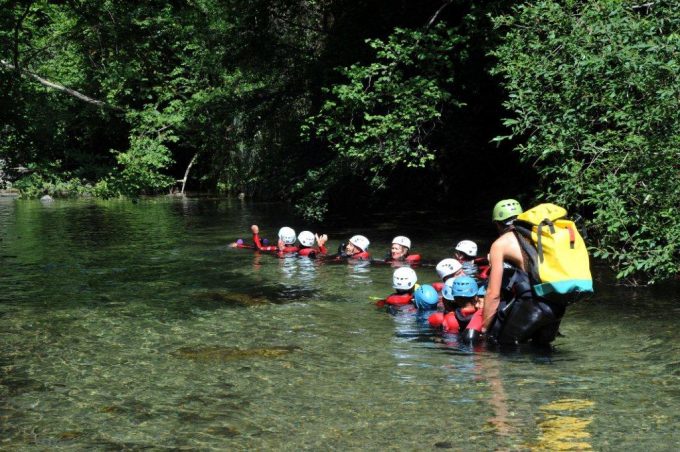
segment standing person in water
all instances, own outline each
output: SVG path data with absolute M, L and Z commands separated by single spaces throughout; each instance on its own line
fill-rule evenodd
M 499 201 L 494 207 L 492 217 L 500 236 L 492 245 L 489 255 L 489 261 L 491 268 L 483 311 L 483 323 L 489 339 L 498 343 L 512 344 L 530 341 L 537 344 L 545 345 L 553 341 L 557 334 L 561 320 L 567 307 L 561 303 L 554 303 L 533 294 L 522 251 L 514 230 L 513 224 L 518 215 L 523 212 L 521 205 L 513 199 Z
M 398 262 L 413 263 L 419 262 L 421 258 L 419 254 L 410 254 L 411 240 L 405 236 L 397 236 L 392 241 L 389 255 L 385 260 L 386 263 L 394 263 Z

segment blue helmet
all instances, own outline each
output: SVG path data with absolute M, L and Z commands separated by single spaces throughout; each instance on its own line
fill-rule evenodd
M 414 304 L 420 309 L 434 309 L 438 302 L 438 295 L 436 289 L 430 285 L 422 285 L 415 291 L 414 298 Z
M 477 295 L 478 289 L 478 285 L 474 278 L 467 276 L 461 276 L 454 279 L 452 285 L 452 291 L 454 297 L 472 297 Z
M 486 295 L 486 286 L 482 285 L 484 286 L 480 286 L 478 291 L 477 294 L 478 296 L 483 297 Z

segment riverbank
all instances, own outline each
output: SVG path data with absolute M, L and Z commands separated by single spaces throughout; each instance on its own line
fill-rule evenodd
M 21 196 L 21 193 L 16 189 L 0 189 L 0 197 L 8 197 L 17 198 Z

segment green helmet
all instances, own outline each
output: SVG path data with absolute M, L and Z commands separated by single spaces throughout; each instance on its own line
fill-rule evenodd
M 514 217 L 522 213 L 523 210 L 519 202 L 513 199 L 506 199 L 498 202 L 494 207 L 492 215 L 492 221 L 504 221 L 512 217 Z

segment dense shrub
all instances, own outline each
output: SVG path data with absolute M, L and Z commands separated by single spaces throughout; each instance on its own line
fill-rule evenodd
M 636 7 L 632 3 L 605 0 L 560 2 L 548 0 L 517 6 L 513 14 L 496 18 L 496 25 L 504 34 L 503 42 L 493 54 L 499 60 L 495 72 L 501 75 L 509 95 L 506 105 L 510 117 L 504 121 L 511 130 L 511 137 L 522 139 L 517 149 L 525 160 L 535 166 L 542 177 L 542 185 L 538 187 L 537 199 L 549 199 L 586 213 L 593 254 L 610 262 L 621 280 L 634 284 L 652 282 L 677 274 L 680 267 L 680 217 L 676 214 L 680 201 L 680 111 L 678 104 L 680 89 L 680 9 L 669 0 Z

